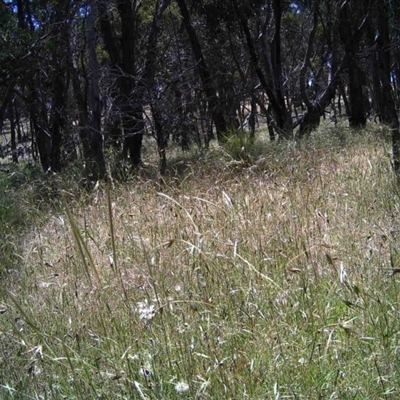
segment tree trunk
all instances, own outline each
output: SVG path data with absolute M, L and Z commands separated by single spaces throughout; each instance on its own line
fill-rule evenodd
M 10 125 L 11 146 L 12 162 L 14 163 L 18 163 L 18 157 L 16 131 L 15 117 L 14 110 L 14 101 L 11 100 L 9 104 L 8 110 Z
M 346 92 L 345 87 L 342 81 L 340 81 L 338 85 L 338 89 L 343 99 L 343 103 L 345 108 L 345 113 L 348 118 L 351 113 L 350 105 L 349 103 Z
M 276 54 L 275 57 L 275 61 L 276 67 L 274 71 L 270 71 L 266 65 L 267 74 L 264 73 L 261 67 L 255 44 L 250 32 L 249 26 L 247 21 L 241 12 L 241 10 L 236 10 L 239 14 L 240 21 L 245 37 L 252 65 L 263 89 L 268 97 L 270 104 L 276 120 L 276 129 L 278 134 L 284 138 L 291 138 L 293 133 L 293 127 L 291 117 L 287 110 L 282 93 L 281 78 L 276 78 L 279 74 L 276 72 L 280 69 Z M 272 74 L 279 82 L 271 82 L 271 79 L 266 77 Z M 275 47 L 279 45 L 281 40 L 276 40 Z M 279 14 L 276 18 L 280 18 Z M 281 26 L 278 23 L 278 28 Z M 265 47 L 265 42 L 262 46 Z
M 255 137 L 256 124 L 257 114 L 257 103 L 255 98 L 253 94 L 251 97 L 250 106 L 250 113 L 249 117 L 248 122 L 250 133 L 251 140 L 254 141 Z
M 61 171 L 61 156 L 62 134 L 63 117 L 65 102 L 65 72 L 61 66 L 54 78 L 53 91 L 53 98 L 51 114 L 51 125 L 50 129 L 51 141 L 51 172 L 57 172 Z
M 217 137 L 220 142 L 224 142 L 227 129 L 227 125 L 219 103 L 217 92 L 215 88 L 212 76 L 205 60 L 197 34 L 192 24 L 189 12 L 185 0 L 177 0 L 178 5 L 180 10 L 185 28 L 188 35 L 197 64 L 200 77 L 212 116 L 213 121 L 216 129 Z
M 313 9 L 313 26 L 308 38 L 307 49 L 300 72 L 300 90 L 302 101 L 306 104 L 307 112 L 302 120 L 300 124 L 299 133 L 300 138 L 310 133 L 318 127 L 320 123 L 321 112 L 323 112 L 321 105 L 317 102 L 312 102 L 309 98 L 306 91 L 306 74 L 310 65 L 310 61 L 313 49 L 315 36 L 318 26 L 318 17 L 320 0 L 314 0 Z
M 388 15 L 389 15 L 389 0 L 383 0 L 376 3 L 376 7 L 378 14 L 378 24 L 377 29 L 378 33 L 376 41 L 378 54 L 379 72 L 382 88 L 383 100 L 385 107 L 382 111 L 382 121 L 390 127 L 392 134 L 392 140 L 393 162 L 394 169 L 397 175 L 400 176 L 400 126 L 391 84 L 391 69 L 390 50 L 392 46 L 392 43 L 390 39 Z
M 146 94 L 151 87 L 153 79 L 156 57 L 156 48 L 160 26 L 161 16 L 172 0 L 158 0 L 148 39 L 147 51 L 145 57 L 145 62 L 140 79 L 136 78 L 140 70 L 136 65 L 136 48 L 138 16 L 138 8 L 140 4 L 136 1 L 122 0 L 117 3 L 121 22 L 121 52 L 119 52 L 116 35 L 109 20 L 106 3 L 98 2 L 99 12 L 100 29 L 114 72 L 118 74 L 117 83 L 119 94 L 113 101 L 121 114 L 124 140 L 123 151 L 123 157 L 130 160 L 132 166 L 137 167 L 141 165 L 141 153 L 143 136 L 145 129 L 145 124 L 143 112 L 143 108 L 146 101 Z
M 359 36 L 356 41 L 353 32 L 352 27 L 354 19 L 351 15 L 350 3 L 347 1 L 341 8 L 339 17 L 340 19 L 340 38 L 343 44 L 347 61 L 349 100 L 350 109 L 349 122 L 351 128 L 361 128 L 366 126 L 366 111 L 364 106 L 363 83 L 362 78 L 363 74 L 357 60 L 356 55 L 359 50 L 359 42 L 362 36 Z
M 6 91 L 3 97 L 2 101 L 0 105 L 0 134 L 2 131 L 3 126 L 4 122 L 4 119 L 5 113 L 8 107 L 14 90 L 15 82 L 14 80 L 11 80 L 8 85 L 6 89 Z
M 51 155 L 51 172 L 58 172 L 62 170 L 61 149 L 63 141 L 63 127 L 65 120 L 65 116 L 67 100 L 67 94 L 69 77 L 68 73 L 69 57 L 69 25 L 68 18 L 69 14 L 70 2 L 66 0 L 60 0 L 57 5 L 54 28 L 53 48 L 54 48 L 50 63 L 53 69 L 52 74 L 52 94 L 53 96 L 51 106 L 50 115 Z
M 94 28 L 94 22 L 97 17 L 97 13 L 96 0 L 91 1 L 87 25 L 88 52 L 89 58 L 89 74 L 90 78 L 89 87 L 89 104 L 90 114 L 88 130 L 88 149 L 87 160 L 88 176 L 91 180 L 96 181 L 105 177 L 106 173 L 105 162 L 103 152 L 103 140 L 101 132 L 101 109 L 99 87 L 99 67 L 96 50 L 96 34 Z
M 29 95 L 28 93 L 28 105 L 31 124 L 32 124 L 38 153 L 42 168 L 44 172 L 49 172 L 51 169 L 51 137 L 49 129 L 49 125 L 46 106 L 42 102 L 38 93 L 38 89 L 34 87 L 34 82 L 30 81 L 28 84 Z
M 274 79 L 275 94 L 278 107 L 274 110 L 279 130 L 278 134 L 287 139 L 291 139 L 293 134 L 293 127 L 291 115 L 285 103 L 283 80 L 282 60 L 281 51 L 281 33 L 282 11 L 282 0 L 273 0 L 273 6 L 275 22 L 275 27 L 274 36 L 271 45 L 271 63 Z
M 106 52 L 107 52 L 110 59 L 111 70 L 110 73 L 114 76 L 119 76 L 121 72 L 121 59 L 118 47 L 119 40 L 113 28 L 108 15 L 107 4 L 105 1 L 98 1 L 96 2 L 98 14 L 99 28 Z M 123 141 L 123 136 L 121 128 L 121 121 L 120 114 L 121 100 L 119 92 L 120 86 L 118 79 L 117 80 L 117 84 L 112 86 L 110 89 L 110 102 L 108 106 L 109 108 L 104 129 L 105 141 L 106 146 L 110 145 L 119 150 Z
M 121 20 L 121 43 L 122 57 L 121 64 L 123 75 L 118 78 L 119 87 L 122 95 L 121 102 L 122 120 L 124 135 L 124 158 L 129 159 L 133 167 L 139 167 L 141 163 L 141 154 L 142 140 L 145 126 L 143 117 L 142 100 L 144 96 L 143 89 L 138 87 L 135 80 L 136 72 L 136 32 L 137 18 L 136 1 L 126 0 L 118 1 L 118 8 Z

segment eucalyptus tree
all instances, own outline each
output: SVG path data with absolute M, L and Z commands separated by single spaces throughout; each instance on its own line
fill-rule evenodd
M 116 87 L 114 93 L 114 109 L 120 113 L 123 130 L 123 154 L 125 159 L 129 159 L 133 167 L 138 167 L 141 163 L 142 142 L 145 129 L 144 107 L 148 101 L 148 92 L 153 87 L 157 56 L 157 44 L 160 32 L 162 16 L 172 0 L 158 0 L 147 4 L 147 10 L 142 9 L 143 5 L 140 1 L 123 0 L 115 2 L 106 2 L 102 0 L 98 0 L 100 30 L 105 48 L 109 56 L 111 71 L 116 77 L 115 81 Z M 113 23 L 112 19 L 116 18 L 117 22 Z M 148 8 L 152 9 L 146 15 Z
M 0 3 L 0 85 L 0 97 L 1 101 L 0 106 L 0 130 L 2 129 L 8 104 L 13 93 L 17 78 L 15 73 L 18 66 L 18 59 L 23 55 L 21 54 L 19 58 L 14 53 L 17 48 L 15 39 L 17 36 L 16 32 L 18 25 L 16 17 L 8 7 L 4 3 Z
M 301 65 L 299 79 L 299 86 L 302 100 L 306 106 L 306 112 L 300 120 L 299 137 L 304 136 L 319 126 L 321 117 L 324 115 L 326 109 L 334 98 L 336 93 L 336 89 L 341 77 L 341 66 L 338 45 L 338 12 L 339 6 L 336 1 L 329 1 L 313 0 L 312 4 L 303 9 L 302 12 L 308 14 L 312 22 L 309 29 L 309 33 L 306 41 L 307 45 Z
M 366 115 L 367 111 L 365 105 L 365 99 L 366 75 L 360 65 L 360 52 L 361 40 L 365 32 L 368 20 L 370 18 L 369 11 L 369 1 L 364 1 L 362 5 L 347 0 L 341 5 L 339 15 L 340 20 L 339 25 L 340 39 L 343 45 L 346 59 L 346 65 L 345 69 L 348 79 L 349 109 L 350 113 L 349 118 L 350 127 L 354 128 L 365 127 L 366 123 Z
M 399 43 L 393 43 L 390 30 L 390 22 L 392 22 L 392 28 L 394 32 L 397 27 L 393 25 L 398 21 L 391 20 L 390 16 L 398 14 L 398 3 L 387 0 L 380 1 L 374 0 L 374 6 L 376 14 L 376 30 L 377 34 L 375 42 L 378 60 L 378 73 L 381 90 L 378 105 L 380 111 L 382 122 L 386 124 L 390 127 L 392 135 L 393 161 L 394 170 L 398 175 L 400 172 L 400 128 L 398 114 L 392 84 L 392 73 L 391 50 L 396 49 L 398 55 L 399 49 Z
M 241 27 L 251 62 L 261 87 L 265 92 L 268 98 L 274 117 L 276 130 L 281 137 L 291 138 L 293 134 L 293 128 L 292 117 L 285 101 L 285 83 L 283 77 L 282 48 L 282 19 L 290 6 L 284 4 L 279 0 L 274 0 L 249 2 L 243 2 L 238 0 L 233 3 L 236 11 L 236 15 Z
M 25 81 L 32 71 L 32 66 L 34 58 L 34 54 L 42 43 L 42 38 L 34 34 L 31 30 L 32 23 L 31 18 L 27 19 L 23 12 L 22 6 L 23 2 L 20 0 L 16 2 L 6 1 L 0 2 L 0 133 L 2 130 L 5 119 L 9 119 L 10 123 L 12 155 L 13 162 L 18 162 L 18 156 L 16 138 L 22 139 L 21 126 L 21 122 L 20 118 L 22 114 L 20 110 L 21 102 L 24 96 L 23 90 Z M 17 129 L 18 135 L 15 134 Z
M 8 52 L 13 62 L 2 65 L 6 68 L 7 95 L 4 99 L 1 109 L 5 108 L 6 103 L 17 96 L 24 102 L 29 112 L 34 140 L 38 150 L 43 169 L 57 171 L 61 170 L 61 148 L 63 137 L 64 121 L 64 109 L 66 105 L 68 82 L 67 66 L 68 62 L 70 12 L 72 7 L 69 1 L 50 2 L 44 7 L 40 2 L 32 1 L 17 0 L 1 2 L 1 10 L 9 15 L 11 24 L 8 38 L 3 36 L 8 42 Z M 9 37 L 15 38 L 10 42 Z
M 76 114 L 78 118 L 78 132 L 81 143 L 83 158 L 85 162 L 85 172 L 86 178 L 90 181 L 95 181 L 105 177 L 106 171 L 105 160 L 103 151 L 102 118 L 102 106 L 100 88 L 99 84 L 100 78 L 100 67 L 97 52 L 97 47 L 99 42 L 97 33 L 95 27 L 98 12 L 97 5 L 95 0 L 90 0 L 87 4 L 83 4 L 79 9 L 79 16 L 75 18 L 73 25 L 71 37 L 70 68 L 70 72 L 75 103 Z
M 209 107 L 211 111 L 212 119 L 215 125 L 217 136 L 220 141 L 223 141 L 228 127 L 222 111 L 220 102 L 214 78 L 211 72 L 207 62 L 204 56 L 202 47 L 197 33 L 192 21 L 192 16 L 190 15 L 186 0 L 176 0 L 181 13 L 183 26 L 185 27 L 196 61 L 198 71 L 202 84 L 204 92 L 208 102 Z

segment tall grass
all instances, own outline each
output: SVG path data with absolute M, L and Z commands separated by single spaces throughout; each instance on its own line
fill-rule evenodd
M 31 228 L 32 224 L 36 224 L 41 215 L 38 210 L 42 208 L 44 198 L 40 194 L 40 187 L 38 178 L 39 170 L 32 166 L 27 165 L 23 167 L 19 168 L 15 166 L 0 164 L 0 292 L 2 279 L 5 274 L 9 274 L 19 260 L 18 256 L 22 242 L 22 235 Z
M 306 142 L 263 145 L 255 142 L 252 158 L 241 159 L 227 150 L 213 150 L 207 155 L 184 162 L 184 173 L 179 173 L 183 162 L 170 166 L 176 172 L 162 181 L 149 179 L 145 172 L 129 184 L 101 186 L 84 199 L 65 194 L 64 207 L 51 215 L 46 226 L 32 230 L 22 256 L 20 277 L 9 278 L 9 295 L 1 301 L 0 397 L 6 399 L 320 399 L 394 399 L 399 397 L 400 366 L 399 281 L 397 273 L 399 257 L 398 234 L 399 202 L 384 137 L 376 131 L 359 134 L 341 131 L 320 132 Z

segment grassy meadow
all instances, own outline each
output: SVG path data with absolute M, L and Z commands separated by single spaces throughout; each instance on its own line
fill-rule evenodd
M 205 154 L 170 155 L 169 173 L 161 180 L 152 162 L 124 183 L 99 184 L 92 192 L 82 192 L 71 176 L 45 178 L 25 168 L 0 171 L 1 200 L 0 333 L 0 399 L 374 399 L 395 399 L 400 397 L 400 212 L 399 191 L 391 171 L 389 134 L 377 126 L 355 134 L 346 128 L 325 128 L 303 142 L 249 143 L 242 139 L 231 140 L 224 149 L 216 148 Z

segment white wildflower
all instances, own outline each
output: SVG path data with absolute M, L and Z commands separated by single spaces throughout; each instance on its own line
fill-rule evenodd
M 345 268 L 343 264 L 344 263 L 341 263 L 340 267 L 339 278 L 341 284 L 345 283 L 347 275 L 346 269 Z
M 178 284 L 176 285 L 175 285 L 174 289 L 177 293 L 178 292 L 182 291 L 182 286 Z
M 137 362 L 135 361 L 139 360 L 139 355 L 137 354 L 133 354 L 135 355 L 128 355 L 127 359 L 128 358 L 131 362 Z
M 187 323 L 182 324 L 184 325 L 178 325 L 177 328 L 177 332 L 180 334 L 184 334 L 188 330 L 189 324 Z
M 146 298 L 143 302 L 138 302 L 137 305 L 137 310 L 139 314 L 141 320 L 150 320 L 154 317 L 156 312 L 154 304 L 148 304 L 148 302 Z
M 183 393 L 188 391 L 189 390 L 189 386 L 186 382 L 182 381 L 180 381 L 175 384 L 175 390 L 179 393 Z

